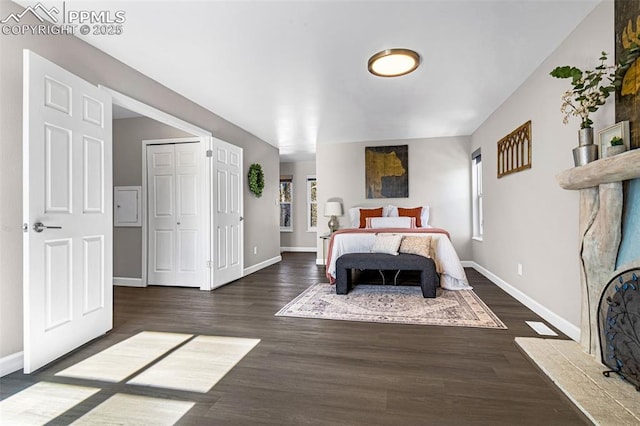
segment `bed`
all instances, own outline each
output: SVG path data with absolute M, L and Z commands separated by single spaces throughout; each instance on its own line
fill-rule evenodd
M 336 275 L 336 261 L 341 255 L 349 253 L 369 253 L 374 245 L 377 234 L 399 234 L 405 236 L 431 236 L 431 254 L 436 266 L 436 270 L 440 276 L 440 287 L 449 290 L 467 290 L 472 288 L 469 284 L 461 262 L 450 240 L 449 234 L 446 230 L 432 227 L 428 225 L 428 207 L 423 207 L 421 211 L 422 219 L 421 227 L 415 227 L 415 218 L 399 217 L 363 218 L 359 215 L 367 216 L 366 209 L 350 209 L 351 220 L 355 227 L 339 230 L 332 234 L 328 246 L 328 253 L 326 265 L 326 275 L 331 283 L 335 283 Z M 393 215 L 393 206 L 389 206 L 384 209 Z

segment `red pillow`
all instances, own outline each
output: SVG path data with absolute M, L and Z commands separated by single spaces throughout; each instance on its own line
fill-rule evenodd
M 365 228 L 366 226 L 366 219 L 369 217 L 382 217 L 383 209 L 381 206 L 380 208 L 372 209 L 360 209 L 360 219 L 359 228 Z
M 416 227 L 420 228 L 421 227 L 422 227 L 421 221 L 421 217 L 422 207 L 410 208 L 412 209 L 402 208 L 398 207 L 398 214 L 399 216 L 410 217 L 414 217 L 416 220 Z

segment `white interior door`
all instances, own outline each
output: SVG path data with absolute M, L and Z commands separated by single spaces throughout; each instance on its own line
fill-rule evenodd
M 213 139 L 213 162 L 214 216 L 213 237 L 214 245 L 213 256 L 214 260 L 213 283 L 214 288 L 243 277 L 243 195 L 242 176 L 243 152 L 241 148 L 219 140 Z
M 152 285 L 162 285 L 200 287 L 204 278 L 201 272 L 203 268 L 203 237 L 205 233 L 202 227 L 203 208 L 206 204 L 200 197 L 202 181 L 201 175 L 202 153 L 199 143 L 181 143 L 179 144 L 147 145 L 147 155 L 148 233 L 149 237 L 148 252 L 148 283 Z
M 23 258 L 24 278 L 24 373 L 30 373 L 112 328 L 112 128 L 111 97 L 105 92 L 32 52 L 24 50 L 23 208 L 24 232 Z

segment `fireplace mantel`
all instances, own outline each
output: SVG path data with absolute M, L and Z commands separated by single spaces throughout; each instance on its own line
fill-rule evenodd
M 640 177 L 640 149 L 635 149 L 624 153 L 594 161 L 585 165 L 566 170 L 558 174 L 556 178 L 559 184 L 563 189 L 572 190 L 584 189 L 598 186 L 600 184 L 612 183 L 636 178 Z
M 615 270 L 616 260 L 621 239 L 621 226 L 623 199 L 623 181 L 640 177 L 640 148 L 614 156 L 597 160 L 586 165 L 564 171 L 555 176 L 561 188 L 580 191 L 580 212 L 579 225 L 581 240 L 579 251 L 581 263 L 581 279 L 584 289 L 582 293 L 581 345 L 584 351 L 598 357 L 600 352 L 597 318 L 598 305 L 603 289 L 610 279 Z

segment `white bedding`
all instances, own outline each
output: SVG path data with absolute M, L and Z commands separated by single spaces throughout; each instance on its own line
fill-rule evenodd
M 411 233 L 405 233 L 404 235 L 421 236 L 431 236 L 432 240 L 432 247 L 434 254 L 434 260 L 437 272 L 440 273 L 440 286 L 445 289 L 450 290 L 465 290 L 473 288 L 468 283 L 464 269 L 454 248 L 447 235 L 434 233 L 421 234 Z M 343 233 L 333 235 L 333 242 L 329 256 L 330 261 L 327 267 L 327 272 L 334 280 L 336 276 L 336 261 L 342 254 L 351 253 L 369 253 L 373 245 L 375 238 L 375 232 L 369 233 Z

